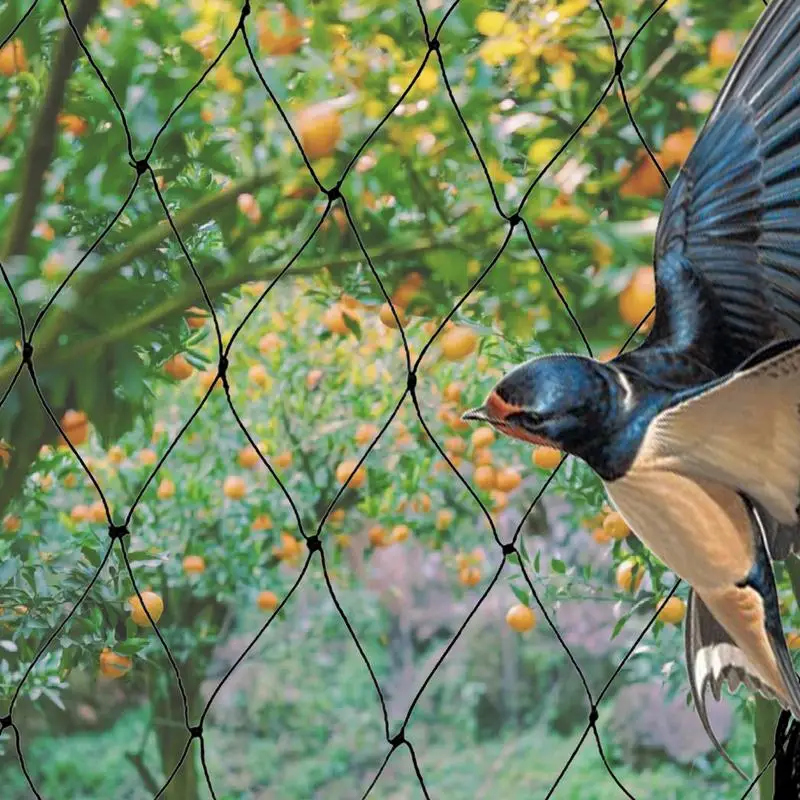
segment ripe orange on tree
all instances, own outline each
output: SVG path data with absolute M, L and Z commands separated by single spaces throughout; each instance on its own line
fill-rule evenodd
M 193 306 L 186 310 L 185 318 L 189 327 L 193 329 L 200 329 L 205 325 L 208 318 L 209 317 L 208 312 L 201 308 Z
M 58 122 L 64 130 L 77 137 L 82 136 L 88 129 L 88 125 L 86 121 L 77 115 L 71 114 L 59 114 L 57 118 Z
M 401 524 L 394 527 L 391 534 L 391 542 L 402 542 L 408 539 L 410 534 L 410 530 L 408 526 L 403 524 Z
M 624 197 L 639 197 L 648 198 L 661 196 L 666 188 L 660 173 L 646 151 L 640 151 L 637 157 L 637 161 L 632 170 L 630 166 L 624 166 L 619 175 L 624 179 L 620 189 L 620 195 Z
M 379 313 L 379 317 L 381 321 L 387 328 L 398 329 L 398 324 L 392 311 L 391 307 L 388 303 L 384 303 L 381 307 Z M 404 310 L 402 306 L 395 306 L 395 311 L 402 325 L 406 325 L 407 318 Z
M 491 489 L 490 494 L 493 508 L 497 510 L 501 510 L 507 507 L 508 503 L 508 497 L 506 493 L 497 489 Z
M 367 445 L 372 442 L 379 432 L 378 426 L 368 423 L 363 423 L 357 428 L 355 435 L 355 440 L 358 445 L 363 446 Z
M 455 516 L 453 511 L 449 509 L 442 509 L 437 512 L 436 525 L 437 530 L 442 531 L 446 530 L 453 521 Z
M 277 467 L 282 468 L 287 468 L 291 465 L 292 461 L 292 453 L 289 451 L 284 451 L 275 457 L 274 462 Z
M 477 348 L 478 338 L 473 331 L 465 327 L 454 327 L 445 332 L 441 342 L 441 350 L 443 355 L 447 360 L 454 361 L 462 360 L 474 352 Z
M 466 449 L 466 443 L 461 437 L 449 437 L 444 442 L 446 451 L 451 454 L 459 455 L 464 453 Z
M 27 70 L 27 61 L 23 44 L 21 40 L 15 39 L 9 42 L 0 49 L 0 74 L 9 77 L 19 72 L 23 72 Z
M 483 465 L 476 468 L 474 474 L 474 482 L 480 489 L 487 490 L 495 489 L 496 481 L 495 472 L 494 468 L 488 465 Z
M 339 483 L 345 483 L 352 472 L 355 471 L 349 483 L 350 488 L 358 488 L 362 486 L 366 479 L 366 471 L 363 465 L 356 469 L 357 461 L 353 460 L 345 460 L 339 464 L 336 470 L 336 478 Z
M 157 497 L 162 500 L 169 499 L 175 495 L 176 487 L 172 480 L 164 478 L 160 483 L 157 489 Z
M 114 679 L 122 677 L 129 672 L 132 667 L 132 659 L 115 653 L 108 648 L 104 648 L 99 657 L 99 668 L 101 673 L 106 677 Z
M 280 337 L 274 332 L 269 332 L 260 338 L 259 343 L 259 351 L 265 355 L 275 350 L 279 349 L 281 342 Z
M 322 103 L 302 109 L 296 119 L 295 129 L 306 157 L 311 161 L 327 157 L 333 154 L 342 134 L 342 125 L 339 113 L 330 105 Z
M 325 373 L 320 369 L 311 369 L 306 376 L 306 386 L 310 391 L 315 390 Z
M 260 463 L 260 459 L 257 451 L 253 446 L 249 444 L 241 450 L 238 455 L 238 462 L 243 468 L 252 469 Z
M 463 387 L 459 382 L 450 382 L 445 388 L 443 394 L 446 401 L 455 403 L 459 401 Z
M 686 606 L 684 602 L 681 598 L 673 596 L 668 599 L 657 615 L 657 619 L 667 624 L 677 625 L 685 618 Z M 660 600 L 656 605 L 658 608 L 661 604 Z
M 630 528 L 620 514 L 616 511 L 613 511 L 604 518 L 602 526 L 604 531 L 608 534 L 609 538 L 621 540 L 627 537 L 631 532 Z
M 481 579 L 481 571 L 475 566 L 466 566 L 459 570 L 459 579 L 462 584 L 469 587 L 477 585 Z
M 688 156 L 695 142 L 697 135 L 696 131 L 692 128 L 687 127 L 669 135 L 666 137 L 662 147 L 660 160 L 662 168 L 666 169 L 683 164 Z
M 322 320 L 323 324 L 333 333 L 341 335 L 346 335 L 351 332 L 345 320 L 346 317 L 358 322 L 359 318 L 357 313 L 353 310 L 339 304 L 334 304 L 327 309 L 323 315 Z
M 604 530 L 605 529 L 601 527 L 595 529 L 592 533 L 592 539 L 599 544 L 606 544 L 610 542 L 611 538 L 609 534 Z
M 182 354 L 177 354 L 165 362 L 163 366 L 164 371 L 172 378 L 180 381 L 188 379 L 193 373 L 194 369 Z
M 228 475 L 223 482 L 223 493 L 228 499 L 239 500 L 245 496 L 247 489 L 246 483 L 242 477 L 234 475 Z
M 517 471 L 507 467 L 500 470 L 496 473 L 496 488 L 504 492 L 512 491 L 514 489 L 521 483 L 521 477 Z
M 204 558 L 198 555 L 187 555 L 183 560 L 183 569 L 186 574 L 199 574 L 205 571 L 205 563 Z
M 8 533 L 14 533 L 18 532 L 21 526 L 21 521 L 19 517 L 13 514 L 9 514 L 4 517 L 2 525 L 4 531 Z
M 267 530 L 271 529 L 273 524 L 271 518 L 266 514 L 259 514 L 253 522 L 252 525 L 253 530 Z
M 507 624 L 514 630 L 518 632 L 525 632 L 535 627 L 536 621 L 534 612 L 527 605 L 518 604 L 511 607 L 507 613 L 506 618 Z
M 157 462 L 158 458 L 157 454 L 153 450 L 149 448 L 145 448 L 139 452 L 138 458 L 141 465 L 150 466 Z
M 260 364 L 253 364 L 248 371 L 248 378 L 251 383 L 264 388 L 269 382 L 269 376 L 264 366 Z
M 85 443 L 88 437 L 89 424 L 87 415 L 83 412 L 70 409 L 65 412 L 60 421 L 60 426 L 73 446 L 79 446 Z M 61 445 L 66 443 L 62 435 L 59 438 Z
M 488 448 L 480 448 L 475 450 L 474 451 L 472 457 L 473 464 L 476 466 L 491 465 L 493 460 L 491 450 Z
M 333 510 L 329 517 L 332 522 L 339 523 L 343 521 L 346 515 L 345 509 L 340 508 Z
M 143 626 L 148 626 L 150 623 L 146 612 L 148 611 L 154 622 L 158 622 L 164 610 L 164 604 L 162 598 L 154 592 L 150 591 L 142 591 L 141 596 L 142 600 L 136 595 L 131 596 L 128 601 L 131 607 L 131 619 L 136 625 Z
M 487 426 L 483 426 L 473 431 L 471 438 L 472 446 L 477 449 L 487 447 L 495 441 L 495 435 L 493 430 Z
M 714 67 L 730 67 L 734 62 L 739 52 L 739 44 L 736 34 L 730 30 L 720 30 L 714 35 L 709 48 L 709 63 Z
M 273 611 L 279 604 L 279 600 L 277 596 L 274 592 L 267 590 L 263 590 L 258 594 L 256 603 L 259 609 L 266 611 Z
M 655 304 L 655 280 L 653 267 L 648 266 L 642 266 L 634 273 L 629 282 L 619 297 L 619 312 L 621 317 L 628 325 L 637 326 Z M 647 330 L 652 326 L 653 314 L 641 330 Z
M 637 591 L 641 584 L 644 577 L 644 568 L 636 559 L 632 558 L 624 561 L 618 566 L 616 573 L 616 582 L 618 587 L 622 590 L 627 592 L 631 591 L 633 592 Z
M 121 464 L 125 458 L 125 454 L 122 448 L 118 445 L 114 445 L 108 449 L 108 459 L 110 463 L 117 465 Z
M 554 469 L 560 463 L 562 456 L 561 451 L 555 448 L 544 446 L 539 446 L 535 448 L 532 457 L 533 463 L 540 468 L 549 469 Z
M 300 48 L 304 39 L 302 22 L 281 4 L 275 8 L 268 9 L 260 13 L 257 18 L 258 43 L 261 50 L 270 55 L 290 55 Z
M 800 649 L 800 633 L 796 632 L 790 632 L 785 636 L 787 645 L 790 650 L 795 650 Z
M 90 505 L 87 512 L 87 519 L 92 522 L 99 523 L 106 522 L 106 517 L 105 508 L 102 502 L 98 500 Z
M 381 525 L 378 524 L 371 527 L 368 532 L 368 537 L 369 541 L 373 546 L 378 547 L 383 546 L 387 543 L 386 538 L 386 529 Z
M 89 506 L 82 504 L 77 504 L 70 510 L 70 516 L 73 521 L 80 522 L 89 520 L 90 516 L 90 511 Z

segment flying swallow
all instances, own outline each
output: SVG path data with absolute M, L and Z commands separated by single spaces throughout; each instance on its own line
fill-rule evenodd
M 664 563 L 691 586 L 685 644 L 690 688 L 704 727 L 719 748 L 707 718 L 704 696 L 709 687 L 717 700 L 723 682 L 733 691 L 741 683 L 776 700 L 800 721 L 800 685 L 783 635 L 772 563 L 800 549 L 798 498 L 800 491 L 800 0 L 772 0 L 746 41 L 689 156 L 666 197 L 654 240 L 656 308 L 654 323 L 643 345 L 606 363 L 578 355 L 545 355 L 515 367 L 498 382 L 481 407 L 467 412 L 462 418 L 487 422 L 502 433 L 535 445 L 549 445 L 582 459 L 600 476 L 610 500 L 636 535 Z

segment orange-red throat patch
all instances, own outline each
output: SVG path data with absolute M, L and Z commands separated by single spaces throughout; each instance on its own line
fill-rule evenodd
M 494 423 L 500 432 L 511 437 L 536 445 L 558 448 L 558 446 L 546 437 L 533 434 L 518 426 L 509 424 L 503 421 L 511 414 L 522 411 L 523 407 L 505 401 L 493 390 L 489 395 L 484 405 L 487 416 L 496 421 Z

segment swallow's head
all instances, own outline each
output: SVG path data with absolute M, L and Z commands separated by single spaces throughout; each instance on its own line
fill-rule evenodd
M 517 367 L 504 376 L 492 390 L 483 405 L 464 413 L 462 419 L 481 421 L 491 425 L 501 433 L 533 444 L 553 447 L 580 456 L 581 445 L 597 437 L 597 426 L 602 425 L 609 407 L 609 387 L 608 368 L 598 362 L 579 356 L 554 355 L 536 358 Z

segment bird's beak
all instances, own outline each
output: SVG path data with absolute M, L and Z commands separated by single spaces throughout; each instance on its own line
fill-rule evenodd
M 468 410 L 462 415 L 461 419 L 465 421 L 477 421 L 489 423 L 495 423 L 499 421 L 490 414 L 485 405 Z

